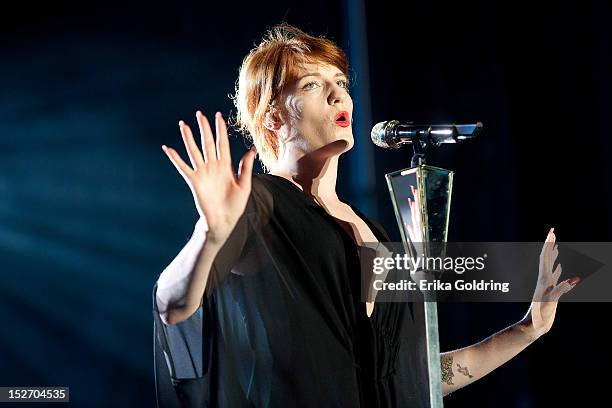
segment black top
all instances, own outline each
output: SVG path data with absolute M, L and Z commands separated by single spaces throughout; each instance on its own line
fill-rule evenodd
M 183 361 L 189 360 L 201 382 L 196 388 L 201 406 L 228 407 L 417 407 L 416 380 L 411 369 L 414 349 L 410 339 L 411 311 L 406 303 L 377 303 L 371 318 L 366 315 L 366 304 L 361 301 L 361 280 L 358 248 L 353 239 L 331 215 L 290 181 L 272 174 L 257 174 L 253 176 L 251 193 L 244 213 L 214 261 L 200 314 L 192 318 L 202 318 L 201 351 L 197 342 L 183 347 Z M 365 221 L 380 242 L 389 242 L 389 237 L 381 226 L 368 218 L 348 202 L 341 200 L 351 206 L 357 215 Z M 180 344 L 181 333 L 173 333 L 171 343 Z

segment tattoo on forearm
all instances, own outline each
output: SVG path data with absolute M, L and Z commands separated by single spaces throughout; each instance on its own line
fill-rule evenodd
M 459 372 L 469 377 L 469 378 L 473 378 L 473 375 L 470 374 L 466 365 L 466 367 L 461 367 L 460 364 L 457 363 L 458 369 Z
M 442 381 L 450 385 L 454 385 L 452 381 L 454 374 L 452 370 L 452 366 L 453 358 L 450 354 L 445 356 L 442 356 L 441 361 L 441 375 Z

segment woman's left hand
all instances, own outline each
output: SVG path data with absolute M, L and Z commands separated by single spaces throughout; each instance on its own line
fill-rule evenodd
M 574 288 L 579 282 L 581 278 L 577 277 L 569 279 L 557 284 L 562 271 L 561 265 L 559 263 L 553 272 L 553 268 L 558 255 L 558 250 L 555 244 L 556 238 L 554 232 L 554 228 L 551 228 L 542 249 L 539 260 L 539 274 L 537 284 L 531 305 L 524 318 L 518 323 L 523 331 L 533 340 L 538 338 L 549 331 L 553 324 L 555 317 L 558 301 L 561 296 Z

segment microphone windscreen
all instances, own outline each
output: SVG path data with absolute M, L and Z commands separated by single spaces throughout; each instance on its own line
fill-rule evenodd
M 372 129 L 371 134 L 371 139 L 374 144 L 380 147 L 387 148 L 391 147 L 385 141 L 385 134 L 386 130 L 385 127 L 388 121 L 383 121 L 385 122 L 380 122 L 375 125 Z

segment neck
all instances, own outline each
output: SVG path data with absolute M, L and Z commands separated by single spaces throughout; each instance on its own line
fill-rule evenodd
M 322 148 L 318 151 L 306 154 L 302 152 L 297 152 L 293 154 L 286 152 L 270 172 L 272 174 L 283 177 L 296 184 L 307 194 L 325 202 L 339 201 L 336 191 L 337 174 L 339 154 L 325 155 Z

